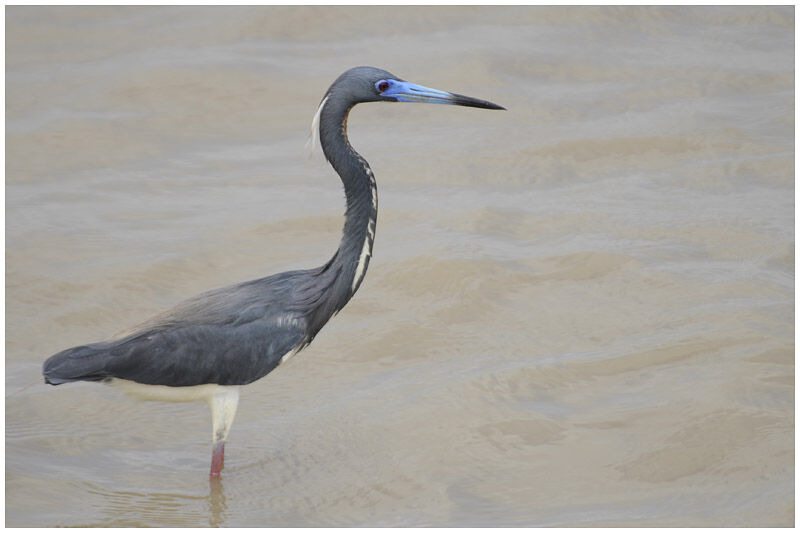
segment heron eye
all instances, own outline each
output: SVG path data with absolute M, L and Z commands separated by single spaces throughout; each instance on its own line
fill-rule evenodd
M 378 88 L 379 92 L 383 92 L 387 90 L 390 86 L 390 84 L 386 81 L 380 81 L 377 85 L 377 90 Z

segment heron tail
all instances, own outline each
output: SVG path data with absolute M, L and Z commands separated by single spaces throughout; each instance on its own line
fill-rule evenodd
M 47 359 L 43 365 L 43 375 L 46 383 L 54 385 L 77 381 L 99 381 L 109 377 L 105 369 L 108 353 L 104 343 L 99 343 L 71 348 L 58 353 Z

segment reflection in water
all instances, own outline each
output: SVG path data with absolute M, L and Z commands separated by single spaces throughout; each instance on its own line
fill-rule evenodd
M 227 509 L 225 493 L 224 492 L 224 484 L 221 477 L 209 477 L 210 492 L 208 500 L 209 520 L 210 527 L 218 527 L 222 526 L 226 518 L 225 513 Z

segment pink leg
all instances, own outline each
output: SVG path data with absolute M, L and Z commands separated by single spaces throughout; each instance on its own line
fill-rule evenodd
M 225 442 L 221 441 L 214 444 L 212 451 L 212 459 L 211 464 L 210 477 L 215 478 L 219 478 L 221 475 L 221 471 L 224 466 L 224 448 Z
M 239 394 L 239 388 L 234 386 L 218 386 L 208 398 L 212 416 L 212 441 L 213 445 L 210 475 L 211 479 L 219 479 L 224 465 L 224 444 L 237 409 Z

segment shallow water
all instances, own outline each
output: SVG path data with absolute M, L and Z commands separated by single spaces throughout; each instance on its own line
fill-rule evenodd
M 7 526 L 225 526 L 500 525 L 791 526 L 794 522 L 794 8 L 364 8 L 8 7 L 6 11 L 6 517 Z M 317 266 L 333 254 L 341 230 L 343 206 L 340 183 L 319 155 L 309 159 L 304 148 L 312 116 L 325 89 L 346 67 L 375 65 L 422 84 L 496 101 L 509 111 L 383 104 L 359 105 L 348 121 L 352 144 L 369 160 L 379 182 L 380 210 L 374 256 L 360 292 L 303 353 L 243 392 L 221 483 L 209 485 L 210 421 L 204 404 L 134 403 L 112 388 L 91 383 L 50 388 L 38 382 L 41 362 L 57 350 L 102 339 L 203 290 L 284 270 Z

